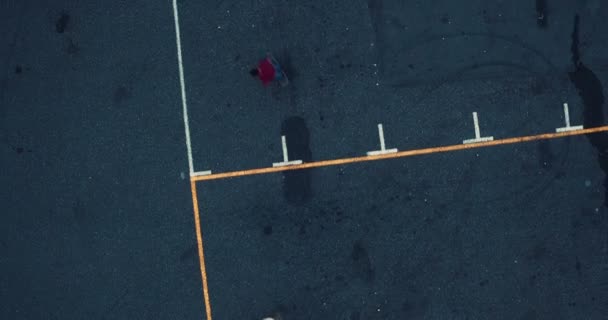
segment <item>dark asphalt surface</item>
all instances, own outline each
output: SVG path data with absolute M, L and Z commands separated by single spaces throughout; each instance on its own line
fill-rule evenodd
M 197 183 L 213 319 L 257 319 L 278 312 L 283 319 L 605 319 L 608 312 L 608 210 L 607 206 L 608 138 L 605 133 L 554 140 L 360 164 Z M 319 160 L 361 155 L 378 148 L 377 123 L 383 123 L 387 147 L 403 150 L 454 144 L 473 137 L 472 111 L 479 112 L 481 134 L 500 138 L 550 132 L 564 125 L 562 103 L 569 102 L 572 125 L 606 125 L 604 97 L 608 74 L 607 4 L 600 1 L 398 1 L 394 0 L 324 1 L 263 0 L 241 1 L 179 1 L 185 75 L 195 169 L 219 172 L 268 166 L 282 159 L 280 135 L 287 135 L 290 159 Z M 205 319 L 194 227 L 187 162 L 171 1 L 109 1 L 99 4 L 65 1 L 44 2 L 0 0 L 0 114 L 1 124 L 0 319 Z M 291 81 L 287 88 L 263 88 L 247 71 L 270 50 L 286 68 Z

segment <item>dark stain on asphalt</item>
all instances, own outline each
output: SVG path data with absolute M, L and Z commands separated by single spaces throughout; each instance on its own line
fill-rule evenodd
M 302 160 L 304 163 L 312 161 L 312 153 L 310 147 L 310 134 L 305 119 L 295 116 L 286 119 L 282 124 L 281 131 L 281 135 L 285 136 L 288 153 L 288 157 L 289 161 L 296 160 Z M 289 203 L 300 205 L 305 203 L 310 200 L 313 194 L 311 184 L 311 169 L 304 169 L 302 170 L 289 170 L 283 172 L 283 186 L 284 196 Z
M 70 20 L 70 16 L 67 12 L 63 11 L 58 18 L 55 23 L 55 28 L 57 33 L 64 33 L 67 29 L 69 25 Z
M 536 10 L 537 24 L 540 28 L 544 28 L 547 27 L 548 18 L 547 17 L 547 0 L 535 0 L 536 4 Z
M 11 149 L 17 153 L 17 154 L 21 154 L 25 152 L 29 153 L 33 151 L 32 150 L 23 148 L 24 147 L 19 147 L 11 146 Z
M 547 140 L 543 140 L 539 141 L 537 149 L 538 149 L 539 161 L 539 167 L 547 169 L 551 169 L 554 161 L 555 160 L 555 156 L 551 148 L 550 142 Z
M 131 98 L 131 92 L 127 86 L 122 85 L 117 88 L 116 88 L 113 95 L 113 100 L 114 104 L 119 104 Z
M 581 60 L 579 49 L 580 40 L 579 37 L 579 31 L 580 17 L 576 14 L 574 20 L 574 25 L 571 37 L 572 41 L 571 46 L 571 57 L 574 67 L 574 71 L 568 73 L 571 81 L 576 88 L 584 106 L 583 115 L 583 124 L 585 128 L 590 128 L 604 125 L 605 121 L 603 112 L 603 108 L 605 100 L 603 93 L 603 87 L 601 82 L 594 72 L 587 67 Z M 599 164 L 605 175 L 604 178 L 604 205 L 608 208 L 608 133 L 604 132 L 593 133 L 586 136 L 597 152 Z
M 402 303 L 400 308 L 404 319 L 424 319 L 429 311 L 430 304 L 429 298 L 422 296 L 417 293 L 412 293 L 408 292 L 405 299 Z
M 371 283 L 374 279 L 375 274 L 367 249 L 363 245 L 362 241 L 358 239 L 353 245 L 351 254 L 351 258 L 353 262 L 353 266 L 356 274 L 362 278 L 366 283 Z
M 273 231 L 273 229 L 272 225 L 266 225 L 265 227 L 264 225 L 263 231 L 264 235 L 268 236 L 272 235 Z
M 179 258 L 180 262 L 184 263 L 185 262 L 194 261 L 196 256 L 197 258 L 198 256 L 198 245 L 195 243 L 188 248 L 182 251 Z
M 577 257 L 579 256 L 575 257 L 575 268 L 576 272 L 579 277 L 582 277 L 582 267 L 579 258 Z
M 80 52 L 80 48 L 78 44 L 73 38 L 69 37 L 68 37 L 66 41 L 65 48 L 65 52 L 70 55 L 73 56 L 79 53 Z
M 7 140 L 9 139 L 2 139 L 0 142 L 3 143 L 16 153 L 20 155 L 24 153 L 31 153 L 34 151 L 30 149 L 22 146 L 16 145 L 15 145 Z

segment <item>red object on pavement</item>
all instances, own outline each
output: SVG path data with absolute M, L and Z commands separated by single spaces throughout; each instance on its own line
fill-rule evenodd
M 258 70 L 258 75 L 263 84 L 266 85 L 273 81 L 275 78 L 275 74 L 276 72 L 274 67 L 268 58 L 267 58 L 260 61 L 257 68 Z

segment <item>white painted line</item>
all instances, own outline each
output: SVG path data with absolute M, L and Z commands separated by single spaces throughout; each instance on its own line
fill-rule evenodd
M 187 151 L 189 171 L 191 177 L 194 173 L 194 169 L 189 125 L 186 92 L 185 87 L 184 72 L 182 56 L 181 41 L 177 3 L 177 0 L 173 0 L 173 7 L 175 27 L 178 64 L 181 93 L 184 125 L 185 131 Z
M 278 167 L 292 165 L 298 164 L 302 164 L 302 160 L 297 160 L 289 161 L 288 158 L 288 151 L 287 147 L 286 138 L 283 134 L 281 137 L 283 156 L 283 161 L 281 162 L 273 163 L 273 167 Z
M 569 111 L 568 104 L 566 103 L 563 104 L 564 109 L 565 121 L 566 126 L 564 127 L 570 127 Z
M 490 141 L 494 140 L 493 136 L 481 137 L 478 118 L 477 112 L 472 112 L 474 123 L 475 137 L 476 138 L 463 140 L 463 144 L 468 144 L 482 142 Z
M 479 124 L 478 121 L 478 117 L 477 112 L 473 112 L 474 127 L 475 131 L 475 135 L 476 139 L 479 139 L 481 137 L 480 132 Z
M 273 167 L 279 167 L 293 165 L 301 164 L 303 163 L 302 160 L 295 160 L 291 161 L 283 162 L 273 163 Z
M 283 162 L 288 162 L 288 154 L 286 142 L 286 138 L 285 136 L 281 136 L 282 144 L 283 158 Z
M 582 125 L 576 126 L 571 126 L 570 124 L 569 111 L 568 105 L 569 104 L 565 103 L 563 104 L 564 110 L 564 116 L 566 127 L 556 128 L 556 132 L 564 132 L 569 131 L 582 130 L 583 126 Z
M 571 131 L 582 130 L 584 129 L 582 125 L 578 125 L 580 126 L 573 126 L 558 128 L 556 128 L 556 132 L 562 132 Z
M 192 172 L 190 176 L 192 177 L 197 176 L 201 176 L 213 174 L 212 173 L 211 169 L 206 171 Z
M 493 139 L 493 137 L 491 136 L 487 137 L 484 137 L 472 139 L 468 139 L 463 141 L 463 144 L 468 144 L 482 142 L 492 141 Z
M 387 149 L 383 150 L 371 151 L 367 152 L 368 157 L 369 156 L 375 156 L 385 154 L 394 153 L 398 152 L 398 149 Z
M 380 122 L 380 124 L 378 124 L 378 129 L 379 133 L 380 141 L 381 150 L 385 150 L 385 142 L 384 137 L 383 126 Z
M 366 153 L 368 156 L 372 156 L 384 154 L 393 153 L 398 152 L 398 149 L 386 149 L 385 141 L 384 136 L 383 126 L 380 122 L 378 125 L 378 130 L 380 142 L 380 150 L 370 151 Z

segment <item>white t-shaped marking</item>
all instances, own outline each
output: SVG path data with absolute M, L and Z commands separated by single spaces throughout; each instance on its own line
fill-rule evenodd
M 378 129 L 380 142 L 380 150 L 366 152 L 368 156 L 373 156 L 385 154 L 390 153 L 394 153 L 398 151 L 397 149 L 388 149 L 387 151 L 384 138 L 383 126 L 380 122 L 378 125 Z
M 472 112 L 474 123 L 475 137 L 476 138 L 472 139 L 463 140 L 464 145 L 465 144 L 472 143 L 476 143 L 488 141 L 493 141 L 493 136 L 481 137 L 480 132 L 478 117 L 477 112 Z
M 556 132 L 561 132 L 579 130 L 583 129 L 582 125 L 575 126 L 571 126 L 569 114 L 569 111 L 568 104 L 563 102 L 564 112 L 565 127 L 557 128 L 556 127 Z
M 288 166 L 288 165 L 301 164 L 303 160 L 295 160 L 289 161 L 288 157 L 288 153 L 286 141 L 286 137 L 282 134 L 281 138 L 283 154 L 283 162 L 273 163 L 273 167 Z

